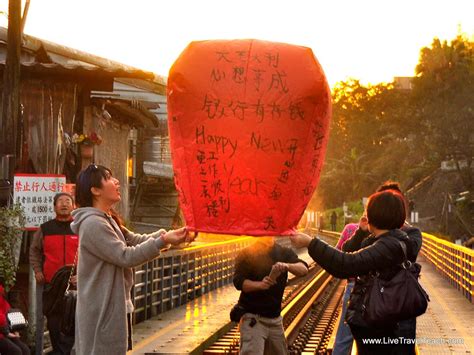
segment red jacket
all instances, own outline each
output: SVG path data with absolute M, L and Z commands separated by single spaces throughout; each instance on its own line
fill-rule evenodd
M 5 336 L 2 331 L 8 327 L 6 315 L 10 308 L 10 306 L 8 302 L 7 301 L 6 302 L 4 289 L 2 285 L 0 285 L 0 340 L 4 338 Z
M 42 271 L 47 283 L 51 282 L 54 275 L 58 270 L 65 265 L 73 265 L 78 246 L 78 236 L 73 233 L 70 227 L 71 221 L 59 221 L 55 219 L 41 225 L 40 229 L 35 235 L 30 250 L 30 262 L 35 271 Z

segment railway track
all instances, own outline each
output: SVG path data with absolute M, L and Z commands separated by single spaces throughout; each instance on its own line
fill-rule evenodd
M 343 291 L 340 281 L 334 278 L 314 264 L 310 268 L 310 272 L 304 278 L 294 278 L 290 280 L 283 298 L 281 314 L 285 331 L 285 335 L 288 340 L 290 354 L 300 354 L 304 352 L 320 353 L 325 350 L 337 318 L 338 307 Z M 210 354 L 238 354 L 239 348 L 239 335 L 238 326 L 233 323 L 229 323 L 218 332 L 221 336 L 216 336 L 217 340 L 198 353 Z
M 339 305 L 344 291 L 344 287 L 339 280 L 332 279 L 327 287 L 318 291 L 320 293 L 311 307 L 306 313 L 301 313 L 300 318 L 296 324 L 298 330 L 287 336 L 290 354 L 325 354 L 339 314 Z

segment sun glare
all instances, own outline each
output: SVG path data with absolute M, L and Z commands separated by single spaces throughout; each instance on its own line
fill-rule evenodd
M 381 2 L 367 0 L 322 2 L 318 1 L 253 1 L 245 0 L 224 2 L 209 0 L 196 1 L 106 0 L 97 1 L 91 0 L 31 0 L 25 33 L 128 64 L 166 76 L 174 60 L 190 41 L 208 39 L 254 38 L 302 45 L 312 48 L 325 71 L 331 86 L 336 82 L 354 77 L 365 83 L 389 82 L 396 76 L 412 76 L 417 63 L 420 49 L 430 44 L 434 37 L 448 40 L 455 37 L 460 29 L 470 35 L 474 34 L 474 2 L 469 0 L 435 1 L 411 1 L 405 0 Z M 8 11 L 8 0 L 1 0 L 0 11 Z M 6 26 L 6 16 L 0 16 L 0 25 Z

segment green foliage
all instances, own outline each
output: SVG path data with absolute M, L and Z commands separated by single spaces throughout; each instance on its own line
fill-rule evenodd
M 459 35 L 450 42 L 434 39 L 431 47 L 422 49 L 419 63 L 416 68 L 417 76 L 413 83 L 413 104 L 417 110 L 417 117 L 423 128 L 423 134 L 431 137 L 426 143 L 432 151 L 437 152 L 430 159 L 442 160 L 450 157 L 456 162 L 466 161 L 471 166 L 474 147 L 473 141 L 474 123 L 474 42 L 463 35 Z M 474 188 L 471 169 L 462 169 L 458 164 L 458 170 L 466 190 Z
M 20 205 L 14 205 L 11 207 L 0 207 L 0 266 L 1 274 L 4 279 L 4 286 L 7 291 L 16 283 L 16 267 L 14 257 L 14 247 L 20 238 L 21 238 L 25 220 L 23 211 Z
M 474 42 L 460 35 L 450 43 L 434 40 L 431 47 L 422 49 L 412 90 L 403 90 L 396 87 L 395 83 L 363 86 L 359 81 L 352 79 L 337 84 L 333 90 L 333 116 L 331 124 L 329 142 L 317 197 L 328 208 L 340 206 L 344 200 L 357 200 L 364 196 L 369 196 L 380 184 L 389 179 L 399 181 L 405 190 L 440 166 L 440 162 L 446 159 L 467 160 L 468 164 L 472 163 L 474 120 Z M 466 190 L 472 189 L 471 169 L 459 169 Z

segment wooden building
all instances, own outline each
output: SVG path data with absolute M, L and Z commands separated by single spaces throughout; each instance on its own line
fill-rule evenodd
M 165 79 L 141 70 L 24 34 L 21 55 L 21 84 L 20 88 L 21 120 L 18 136 L 21 143 L 21 151 L 17 152 L 17 173 L 65 174 L 68 181 L 74 183 L 77 174 L 81 168 L 93 162 L 111 168 L 114 175 L 121 181 L 122 201 L 118 209 L 127 219 L 129 200 L 128 174 L 130 170 L 130 133 L 133 128 L 160 129 L 160 120 L 153 110 L 159 109 L 159 103 L 144 100 L 133 92 L 143 91 L 149 95 L 165 95 Z M 89 134 L 93 132 L 102 137 L 102 143 L 94 146 L 92 156 L 81 154 L 78 145 L 72 141 L 74 134 Z M 0 72 L 5 68 L 7 28 L 0 28 Z M 125 97 L 119 93 L 125 90 L 130 94 Z

